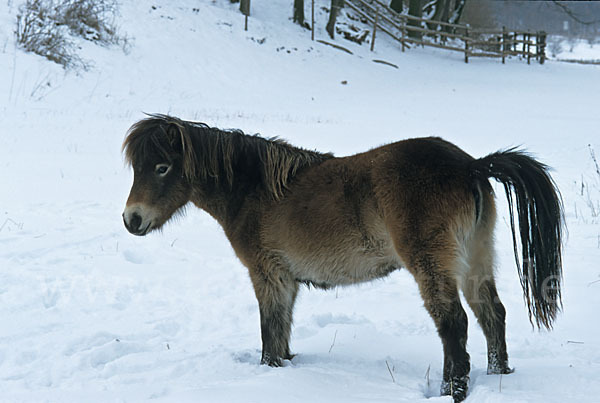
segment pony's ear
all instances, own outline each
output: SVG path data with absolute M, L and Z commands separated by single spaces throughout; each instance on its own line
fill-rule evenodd
M 196 157 L 193 144 L 192 139 L 186 127 L 178 122 L 170 122 L 166 130 L 170 145 L 177 153 L 181 153 L 183 174 L 190 181 L 196 178 Z
M 183 146 L 179 126 L 173 123 L 169 123 L 166 129 L 167 136 L 170 146 L 175 150 L 181 150 L 182 146 Z

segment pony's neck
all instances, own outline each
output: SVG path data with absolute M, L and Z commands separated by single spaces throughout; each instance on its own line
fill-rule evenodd
M 290 145 L 280 140 L 269 140 L 256 136 L 246 135 L 239 131 L 230 132 L 202 126 L 194 128 L 194 145 L 197 163 L 196 168 L 198 175 L 194 183 L 191 200 L 196 206 L 205 210 L 225 227 L 235 219 L 249 198 L 265 202 L 282 199 L 287 188 L 297 174 L 306 167 L 324 161 L 333 155 L 304 150 Z
M 200 208 L 206 211 L 218 221 L 223 227 L 231 221 L 240 207 L 242 200 L 246 198 L 248 192 L 242 181 L 242 174 L 239 170 L 239 161 L 241 157 L 239 147 L 243 134 L 239 132 L 228 132 L 202 125 L 188 128 L 192 134 L 194 149 L 196 157 L 196 177 L 192 184 L 192 192 L 190 201 Z

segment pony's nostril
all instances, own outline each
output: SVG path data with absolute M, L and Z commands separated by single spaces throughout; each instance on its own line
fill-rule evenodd
M 132 213 L 130 218 L 129 223 L 130 228 L 134 230 L 134 231 L 139 230 L 142 223 L 142 218 L 139 214 L 134 212 L 135 213 Z
M 151 228 L 152 220 L 152 216 L 142 210 L 144 209 L 139 206 L 131 206 L 126 208 L 123 214 L 123 221 L 126 228 L 129 232 L 135 235 L 146 235 Z

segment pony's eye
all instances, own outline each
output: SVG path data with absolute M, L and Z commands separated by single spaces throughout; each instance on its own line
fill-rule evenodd
M 169 171 L 171 166 L 167 164 L 158 164 L 157 166 L 156 164 L 155 170 L 156 174 L 160 176 L 164 176 Z

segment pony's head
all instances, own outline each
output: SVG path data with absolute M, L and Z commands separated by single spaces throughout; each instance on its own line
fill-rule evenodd
M 124 224 L 128 231 L 135 235 L 145 235 L 151 231 L 160 228 L 181 208 L 190 200 L 191 192 L 190 184 L 195 176 L 195 156 L 191 139 L 182 121 L 168 116 L 160 115 L 153 115 L 134 124 L 129 130 L 123 145 L 126 162 L 134 169 L 134 180 L 123 215 Z

